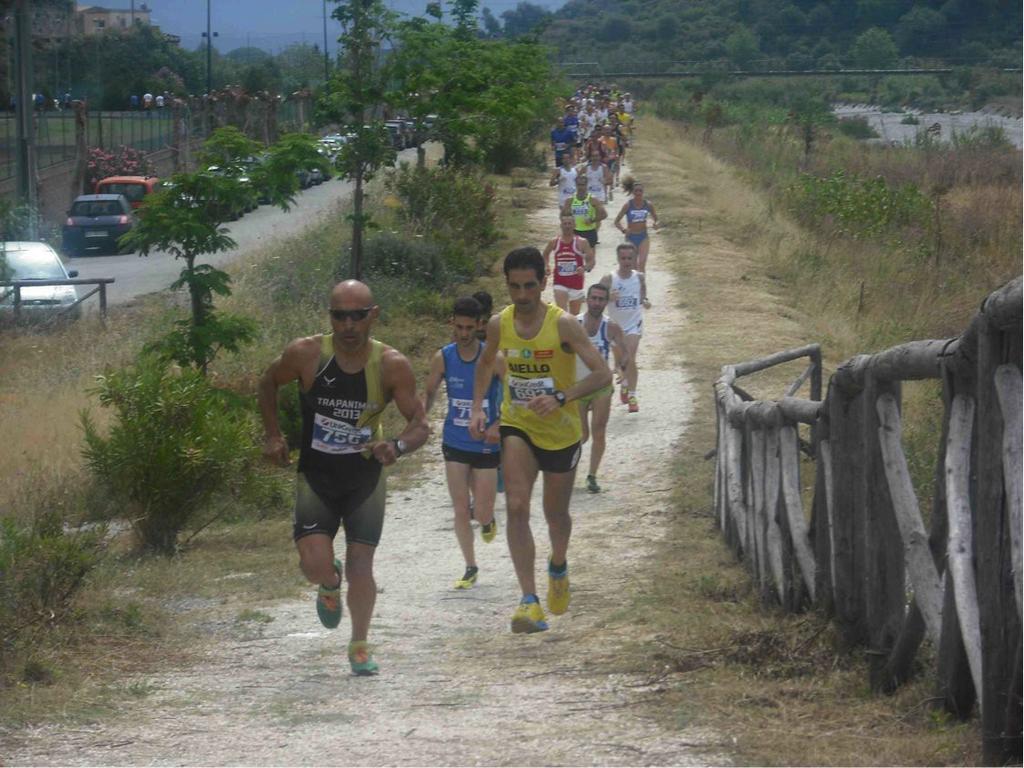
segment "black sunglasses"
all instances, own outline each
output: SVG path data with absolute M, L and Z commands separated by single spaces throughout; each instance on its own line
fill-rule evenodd
M 358 322 L 366 319 L 372 310 L 373 306 L 352 310 L 336 309 L 330 309 L 329 313 L 332 318 L 339 322 L 343 322 L 348 319 Z

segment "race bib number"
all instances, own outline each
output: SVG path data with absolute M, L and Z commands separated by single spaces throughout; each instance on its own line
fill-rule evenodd
M 586 204 L 582 205 L 572 205 L 572 211 L 575 216 L 580 217 L 587 216 L 590 211 L 590 204 Z
M 570 261 L 562 260 L 557 262 L 557 267 L 558 275 L 565 277 L 576 275 L 577 265 L 575 259 Z
M 508 383 L 512 405 L 526 406 L 532 398 L 543 394 L 552 395 L 555 391 L 554 380 L 550 377 L 527 379 L 522 379 L 509 376 Z
M 623 309 L 631 309 L 639 307 L 639 299 L 634 296 L 616 298 L 616 307 Z
M 459 398 L 450 398 L 449 403 L 449 408 L 452 414 L 452 423 L 458 427 L 469 427 L 471 418 L 472 400 Z M 486 400 L 482 402 L 482 409 L 487 417 L 487 421 L 490 422 L 489 404 Z
M 363 451 L 372 438 L 372 430 L 368 427 L 354 427 L 346 422 L 330 418 L 322 414 L 314 414 L 313 433 L 311 446 L 313 450 L 333 455 L 358 453 Z

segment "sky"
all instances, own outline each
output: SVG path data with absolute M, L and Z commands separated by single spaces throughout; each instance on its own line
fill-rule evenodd
M 323 0 L 209 0 L 212 31 L 217 33 L 213 44 L 222 52 L 249 45 L 276 52 L 293 43 L 323 44 Z M 181 36 L 183 48 L 194 49 L 202 43 L 201 35 L 206 29 L 207 0 L 134 0 L 137 8 L 144 1 L 152 11 L 151 20 L 164 31 Z M 428 0 L 385 0 L 388 7 L 403 14 L 420 15 Z M 518 0 L 482 0 L 481 6 L 489 7 L 496 16 L 516 6 Z M 340 32 L 337 23 L 328 18 L 328 50 L 332 55 L 337 49 L 336 38 Z M 100 0 L 94 4 L 128 9 L 130 0 Z M 554 9 L 564 4 L 564 0 L 529 0 L 535 4 Z M 328 2 L 328 14 L 333 3 Z

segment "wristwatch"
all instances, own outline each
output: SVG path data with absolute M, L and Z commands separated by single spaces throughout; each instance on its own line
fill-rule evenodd
M 407 447 L 404 441 L 400 439 L 393 439 L 392 441 L 397 456 L 400 457 L 407 452 Z
M 560 406 L 564 406 L 566 403 L 566 396 L 564 392 L 560 390 L 555 390 L 552 394 Z

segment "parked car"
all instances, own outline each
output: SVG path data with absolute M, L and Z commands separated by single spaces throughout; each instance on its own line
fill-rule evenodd
M 130 231 L 137 221 L 130 204 L 123 194 L 96 194 L 79 196 L 73 202 L 63 229 L 63 252 L 69 256 L 85 255 L 87 251 L 119 252 L 118 238 Z
M 121 194 L 125 196 L 134 210 L 140 208 L 145 197 L 160 188 L 162 183 L 158 177 L 152 176 L 114 176 L 105 178 L 97 182 L 94 190 L 96 194 Z
M 205 171 L 216 176 L 234 178 L 241 184 L 245 192 L 244 200 L 240 201 L 239 206 L 233 209 L 227 217 L 231 220 L 236 220 L 245 214 L 257 208 L 259 204 L 259 194 L 249 175 L 250 165 L 245 161 L 240 160 L 230 165 L 222 166 L 211 165 Z
M 389 135 L 392 147 L 400 152 L 408 146 L 408 142 L 404 124 L 401 120 L 389 120 L 384 123 Z
M 46 243 L 38 242 L 15 241 L 0 244 L 11 280 L 30 280 L 35 281 L 62 280 L 79 276 L 77 270 L 67 270 L 56 251 Z M 65 313 L 70 319 L 80 315 L 80 306 L 73 306 L 78 299 L 76 286 L 53 286 L 41 285 L 20 288 L 22 317 L 40 319 L 55 317 Z M 14 291 L 12 287 L 0 286 L 0 315 L 9 316 L 14 313 Z

